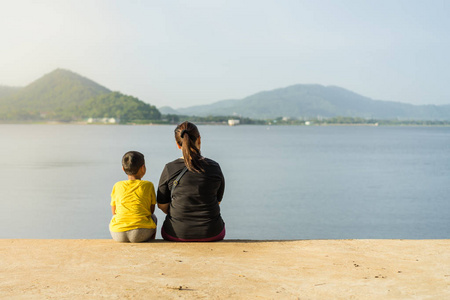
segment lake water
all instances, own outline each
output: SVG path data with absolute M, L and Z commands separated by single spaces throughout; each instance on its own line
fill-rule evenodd
M 226 178 L 225 194 L 221 207 L 227 230 L 227 239 L 335 239 L 386 238 L 419 239 L 450 238 L 450 127 L 382 127 L 332 126 L 326 127 L 290 126 L 199 126 L 202 137 L 202 154 L 219 162 Z M 115 182 L 127 178 L 121 169 L 121 157 L 127 150 L 141 151 L 146 156 L 147 174 L 144 178 L 157 184 L 164 164 L 182 155 L 174 143 L 173 132 L 174 126 L 103 126 L 55 125 L 0 125 L 0 238 L 110 238 L 108 228 L 111 215 L 109 203 L 111 188 Z M 161 226 L 164 216 L 157 208 L 157 215 Z

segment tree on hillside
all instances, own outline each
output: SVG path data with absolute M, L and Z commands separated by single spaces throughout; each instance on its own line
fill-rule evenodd
M 157 108 L 134 97 L 125 95 L 118 92 L 112 92 L 112 93 L 101 95 L 89 100 L 80 108 L 82 116 L 86 118 L 92 117 L 93 118 L 117 118 L 121 120 L 121 122 L 142 121 L 159 120 L 161 119 L 161 115 Z

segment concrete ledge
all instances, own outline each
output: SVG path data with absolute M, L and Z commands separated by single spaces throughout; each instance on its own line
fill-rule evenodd
M 161 241 L 142 244 L 122 244 L 107 240 L 5 240 L 0 240 L 0 296 L 5 299 L 121 299 L 125 298 L 136 299 L 317 299 L 390 299 L 415 298 L 450 299 L 450 240 L 314 240 L 292 241 L 228 241 L 213 243 L 173 243 Z

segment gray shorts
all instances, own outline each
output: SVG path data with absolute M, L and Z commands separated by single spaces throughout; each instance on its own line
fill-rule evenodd
M 138 228 L 132 230 L 121 232 L 114 232 L 110 231 L 111 235 L 113 239 L 114 240 L 118 242 L 129 242 L 134 243 L 147 242 L 151 240 L 155 239 L 156 232 L 156 228 L 151 229 L 143 228 Z M 156 225 L 157 223 L 157 219 L 155 215 L 156 214 L 152 214 L 152 218 L 155 223 Z

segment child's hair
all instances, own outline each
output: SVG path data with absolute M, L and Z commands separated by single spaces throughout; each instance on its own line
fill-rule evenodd
M 133 175 L 137 174 L 139 170 L 145 163 L 144 155 L 142 153 L 135 151 L 130 151 L 126 153 L 125 153 L 122 159 L 122 165 L 123 169 L 127 175 Z
M 202 157 L 200 151 L 195 144 L 197 140 L 200 136 L 200 134 L 196 125 L 187 121 L 185 121 L 177 126 L 175 130 L 175 138 L 178 145 L 182 147 L 182 151 L 185 164 L 188 169 L 193 172 L 200 173 L 204 172 L 201 161 Z

